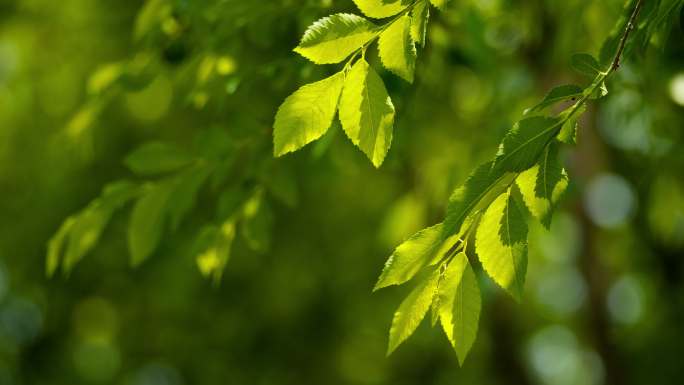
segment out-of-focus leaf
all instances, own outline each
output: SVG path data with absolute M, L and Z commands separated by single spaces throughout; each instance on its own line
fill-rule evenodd
M 135 173 L 141 175 L 152 175 L 166 173 L 174 171 L 186 166 L 192 162 L 193 158 L 175 146 L 168 143 L 158 142 L 151 142 L 143 145 L 128 155 L 124 161 L 128 168 Z
M 258 190 L 245 204 L 243 208 L 241 226 L 242 234 L 249 247 L 256 251 L 262 252 L 267 250 L 270 246 L 271 230 L 273 219 L 273 215 L 264 195 L 262 190 Z
M 132 212 L 128 230 L 128 243 L 131 256 L 131 264 L 136 267 L 146 260 L 154 251 L 158 245 L 165 226 L 165 222 L 167 215 L 168 202 L 174 186 L 172 181 L 168 180 L 149 185 L 146 187 L 144 192 L 137 201 Z

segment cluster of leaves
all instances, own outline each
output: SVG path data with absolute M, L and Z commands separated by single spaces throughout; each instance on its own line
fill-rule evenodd
M 222 191 L 216 209 L 215 219 L 202 226 L 197 233 L 193 252 L 199 269 L 202 274 L 219 282 L 225 265 L 230 256 L 232 244 L 238 228 L 247 245 L 255 251 L 262 251 L 268 247 L 272 217 L 268 202 L 265 198 L 266 184 L 260 184 L 244 187 L 224 188 L 226 180 L 235 166 L 235 151 L 229 147 L 231 142 L 221 130 L 209 130 L 199 137 L 192 151 L 187 151 L 167 143 L 151 142 L 143 145 L 125 157 L 125 164 L 141 181 L 122 180 L 113 182 L 105 186 L 100 196 L 79 212 L 66 219 L 48 244 L 47 275 L 53 275 L 60 267 L 66 275 L 95 246 L 113 214 L 134 200 L 128 226 L 127 238 L 131 265 L 138 266 L 148 258 L 158 247 L 164 231 L 174 232 L 197 203 L 197 198 L 203 188 Z
M 647 2 L 636 1 L 626 4 L 627 16 L 618 22 L 614 33 L 604 43 L 599 60 L 588 54 L 575 54 L 570 63 L 576 71 L 592 79 L 586 86 L 564 85 L 553 88 L 540 103 L 526 110 L 525 115 L 505 136 L 494 159 L 478 167 L 450 197 L 444 222 L 418 232 L 398 247 L 387 261 L 375 289 L 402 284 L 419 276 L 418 283 L 395 312 L 390 331 L 388 354 L 394 350 L 413 333 L 431 308 L 433 326 L 439 321 L 461 364 L 475 340 L 481 304 L 479 286 L 469 258 L 476 255 L 485 273 L 517 301 L 521 301 L 527 266 L 527 249 L 528 219 L 532 216 L 548 229 L 554 208 L 568 186 L 568 176 L 559 159 L 558 153 L 561 144 L 575 144 L 578 117 L 585 111 L 587 102 L 607 95 L 606 79 L 619 68 L 623 53 L 644 47 L 657 30 L 663 28 L 662 22 L 683 5 L 681 1 Z M 548 111 L 564 102 L 566 107 L 554 114 Z M 636 23 L 636 17 L 641 13 L 641 22 Z
M 578 117 L 585 111 L 587 102 L 607 95 L 606 80 L 618 68 L 621 55 L 641 51 L 669 26 L 670 16 L 681 8 L 683 0 L 628 1 L 626 18 L 621 19 L 596 58 L 585 53 L 572 56 L 572 66 L 591 80 L 585 86 L 565 85 L 553 88 L 540 103 L 525 111 L 525 115 L 505 136 L 495 157 L 475 170 L 465 183 L 452 194 L 444 222 L 420 231 L 398 247 L 387 262 L 375 289 L 402 284 L 416 278 L 419 282 L 395 313 L 390 332 L 389 353 L 412 334 L 430 309 L 433 326 L 439 321 L 462 363 L 475 339 L 481 305 L 480 293 L 474 265 L 475 254 L 487 274 L 518 301 L 522 295 L 527 265 L 527 218 L 535 217 L 548 228 L 552 213 L 568 184 L 568 176 L 557 156 L 561 145 L 575 143 Z M 164 231 L 175 231 L 197 202 L 202 190 L 220 191 L 214 217 L 197 231 L 194 253 L 200 272 L 218 282 L 238 232 L 252 250 L 266 249 L 272 217 L 266 197 L 274 181 L 266 177 L 243 185 L 226 182 L 239 166 L 235 161 L 241 154 L 224 132 L 210 129 L 199 136 L 192 150 L 187 151 L 165 143 L 148 143 L 129 155 L 124 162 L 138 179 L 114 182 L 105 187 L 101 195 L 81 211 L 67 218 L 48 244 L 47 271 L 50 276 L 60 269 L 66 273 L 94 247 L 114 213 L 133 203 L 127 237 L 133 266 L 141 264 L 157 249 Z M 447 0 L 353 0 L 366 17 L 384 21 L 383 25 L 353 14 L 336 14 L 317 21 L 307 30 L 295 51 L 316 64 L 333 64 L 348 60 L 340 71 L 325 79 L 302 87 L 287 98 L 277 112 L 273 129 L 274 155 L 279 156 L 297 150 L 326 134 L 338 112 L 344 132 L 378 168 L 382 164 L 391 144 L 395 109 L 381 78 L 366 60 L 366 49 L 377 39 L 381 65 L 406 81 L 413 82 L 417 50 L 425 41 L 430 5 L 443 9 Z M 83 111 L 98 110 L 111 96 L 112 84 L 140 82 L 152 60 L 143 52 L 128 63 L 106 66 L 92 78 L 89 89 L 97 98 Z M 165 0 L 151 0 L 142 11 L 136 27 L 136 39 L 156 38 L 149 25 L 170 12 Z M 198 62 L 198 84 L 191 94 L 203 96 L 210 71 L 229 75 L 227 58 L 211 55 Z M 79 114 L 70 125 L 78 132 L 89 114 Z M 165 22 L 172 38 L 180 27 Z M 635 26 L 631 17 L 641 10 L 641 16 Z M 271 191 L 289 204 L 293 199 Z M 200 106 L 204 98 L 195 99 Z
M 380 26 L 359 15 L 341 13 L 322 18 L 309 27 L 294 51 L 316 64 L 336 64 L 348 59 L 342 70 L 323 80 L 303 86 L 287 98 L 277 112 L 274 125 L 274 155 L 280 156 L 297 150 L 321 137 L 328 131 L 338 111 L 342 127 L 348 138 L 366 154 L 375 167 L 379 167 L 383 162 L 392 142 L 395 108 L 381 78 L 366 60 L 366 50 L 377 39 L 379 56 L 384 67 L 409 83 L 413 82 L 417 54 L 416 45 L 424 46 L 430 6 L 428 0 L 354 0 L 361 12 L 371 19 L 390 19 Z M 431 4 L 441 9 L 445 6 L 446 0 L 430 0 Z

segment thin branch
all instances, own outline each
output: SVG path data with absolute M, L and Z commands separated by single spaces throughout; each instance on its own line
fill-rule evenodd
M 643 0 L 638 0 L 636 5 L 628 21 L 624 32 L 619 44 L 618 49 L 610 67 L 610 72 L 617 70 L 619 68 L 620 64 L 621 57 L 625 48 L 628 38 L 635 26 L 636 20 L 640 12 L 643 5 Z

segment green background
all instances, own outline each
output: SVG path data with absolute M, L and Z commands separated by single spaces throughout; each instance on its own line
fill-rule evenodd
M 462 369 L 441 330 L 425 325 L 390 357 L 385 355 L 390 318 L 409 286 L 370 293 L 385 260 L 395 246 L 416 231 L 441 220 L 449 194 L 479 163 L 492 157 L 504 132 L 552 86 L 584 80 L 569 69 L 572 52 L 596 53 L 623 10 L 622 1 L 542 1 L 454 0 L 444 12 L 432 11 L 426 48 L 420 49 L 413 86 L 382 70 L 373 47 L 368 59 L 380 71 L 397 110 L 393 142 L 384 165 L 377 171 L 335 123 L 327 136 L 294 154 L 272 158 L 272 121 L 279 104 L 298 87 L 336 72 L 338 65 L 316 66 L 292 52 L 305 28 L 318 18 L 340 11 L 358 13 L 351 1 L 309 0 L 223 1 L 159 0 L 145 3 L 129 0 L 0 0 L 0 384 L 393 384 L 673 384 L 684 374 L 684 260 L 684 152 L 684 27 L 678 14 L 670 35 L 660 36 L 645 54 L 633 53 L 610 81 L 608 97 L 591 105 L 581 122 L 577 146 L 561 150 L 572 182 L 549 231 L 532 224 L 527 280 L 522 304 L 517 304 L 475 267 L 484 298 L 479 335 Z M 86 206 L 108 182 L 119 179 L 144 180 L 125 168 L 124 156 L 149 140 L 162 140 L 186 149 L 211 148 L 230 158 L 231 166 L 222 183 L 202 188 L 195 207 L 175 232 L 166 229 L 157 251 L 138 268 L 130 267 L 126 238 L 130 207 L 116 213 L 97 245 L 68 275 L 45 276 L 46 244 L 65 218 Z M 268 210 L 257 249 L 239 232 L 219 286 L 201 276 L 192 246 L 200 228 L 215 221 L 219 197 L 262 188 Z M 117 70 L 127 74 L 112 81 Z

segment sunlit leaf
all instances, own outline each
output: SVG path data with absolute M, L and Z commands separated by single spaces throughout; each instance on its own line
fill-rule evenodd
M 468 261 L 467 256 L 461 252 L 456 255 L 448 265 L 440 280 L 436 301 L 439 303 L 439 318 L 443 328 L 452 346 L 455 350 L 461 366 L 476 338 L 481 304 L 481 300 L 479 286 L 474 272 Z
M 381 19 L 382 18 L 386 18 L 395 15 L 405 9 L 411 1 L 409 0 L 353 0 L 361 12 L 368 17 Z
M 528 230 L 524 214 L 524 209 L 514 196 L 514 185 L 504 193 L 497 197 L 483 215 L 476 233 L 476 251 L 484 269 L 493 280 L 512 295 L 517 301 L 521 300 L 527 266 L 527 236 Z
M 423 319 L 429 309 L 436 291 L 439 275 L 439 271 L 435 271 L 420 281 L 410 294 L 406 297 L 397 310 L 394 315 L 389 335 L 389 342 L 387 354 L 391 354 L 400 344 L 410 337 Z
M 300 43 L 294 50 L 296 52 L 315 63 L 320 64 L 328 64 L 337 63 L 343 60 L 375 36 L 377 27 L 363 17 L 351 14 L 340 13 L 323 18 L 317 21 L 307 29 Z
M 383 270 L 374 288 L 376 290 L 393 285 L 399 285 L 406 282 L 411 279 L 425 266 L 431 262 L 441 243 L 442 224 L 438 224 L 422 230 L 412 236 L 396 248 L 393 253 L 386 262 Z
M 385 31 L 380 34 L 378 45 L 379 49 L 379 55 L 383 65 L 389 70 L 410 83 L 413 83 L 416 57 L 416 50 L 411 35 L 411 19 L 407 14 L 392 22 Z
M 547 148 L 538 162 L 533 167 L 519 175 L 516 181 L 526 205 L 529 210 L 546 228 L 550 227 L 552 212 L 555 206 L 568 185 L 568 177 L 558 158 L 558 143 L 554 141 Z
M 330 127 L 334 118 L 344 82 L 344 74 L 340 72 L 323 80 L 303 86 L 287 98 L 279 108 L 275 118 L 274 129 L 274 156 L 280 156 L 289 152 L 295 151 L 307 144 L 321 137 Z
M 352 142 L 360 148 L 368 157 L 375 167 L 379 167 L 383 162 L 391 144 L 395 111 L 394 107 L 381 78 L 368 64 L 364 59 L 359 59 L 347 75 L 339 106 L 339 115 L 343 129 Z
M 422 0 L 417 2 L 411 12 L 411 37 L 415 43 L 422 47 L 425 45 L 427 30 L 427 26 L 429 18 L 429 5 L 427 0 Z

